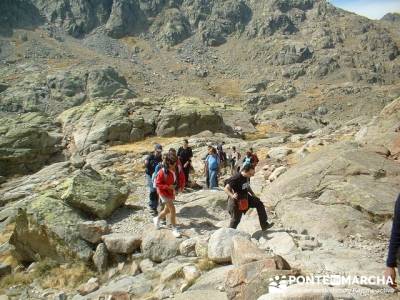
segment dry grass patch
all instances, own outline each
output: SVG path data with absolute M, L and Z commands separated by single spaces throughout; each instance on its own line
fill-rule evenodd
M 235 79 L 221 79 L 216 81 L 215 85 L 212 85 L 210 89 L 215 93 L 220 94 L 218 95 L 224 96 L 230 98 L 239 99 L 242 94 L 240 87 L 240 81 Z
M 275 123 L 272 123 L 268 124 L 260 124 L 255 126 L 257 132 L 246 134 L 244 138 L 246 140 L 253 141 L 251 140 L 265 139 L 269 133 L 280 133 L 287 132 L 281 128 L 276 124 Z
M 201 271 L 208 271 L 216 267 L 217 266 L 214 262 L 207 258 L 203 258 L 198 261 L 197 266 Z
M 182 141 L 183 138 L 171 137 L 149 137 L 144 140 L 133 143 L 113 146 L 109 148 L 112 151 L 127 153 L 142 154 L 148 153 L 153 151 L 154 149 L 154 145 L 158 143 L 159 144 L 163 145 L 165 151 L 165 145 L 176 143 Z
M 66 289 L 72 290 L 77 288 L 81 284 L 85 282 L 92 277 L 95 276 L 94 272 L 89 269 L 83 262 L 77 262 L 67 266 L 65 265 L 60 265 L 56 262 L 49 259 L 45 259 L 37 263 L 32 272 L 17 272 L 1 278 L 0 283 L 0 291 L 1 291 L 11 286 L 18 285 L 29 285 L 36 279 L 42 288 L 51 288 L 67 290 Z

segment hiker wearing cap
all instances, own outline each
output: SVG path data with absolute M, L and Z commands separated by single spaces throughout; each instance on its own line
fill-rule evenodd
M 160 220 L 166 217 L 166 215 L 170 214 L 171 225 L 172 227 L 172 232 L 175 237 L 181 237 L 179 230 L 176 225 L 176 212 L 174 202 L 176 195 L 176 189 L 182 191 L 184 187 L 184 178 L 179 181 L 179 176 L 176 171 L 177 165 L 177 157 L 169 153 L 164 160 L 163 164 L 163 168 L 158 172 L 156 180 L 156 185 L 159 196 L 161 202 L 165 204 L 164 208 L 159 215 L 153 218 L 154 225 L 158 230 L 160 227 Z
M 246 213 L 249 208 L 256 208 L 258 214 L 260 226 L 262 230 L 266 230 L 272 227 L 275 223 L 268 223 L 268 217 L 264 205 L 258 197 L 254 193 L 250 186 L 250 178 L 255 175 L 255 170 L 253 164 L 247 164 L 243 166 L 242 170 L 225 181 L 225 186 L 224 191 L 229 195 L 228 204 L 228 208 L 231 218 L 229 227 L 235 229 L 240 222 L 242 215 Z
M 205 160 L 206 164 L 206 168 L 208 173 L 209 181 L 209 187 L 210 189 L 217 188 L 218 186 L 218 175 L 220 171 L 221 162 L 216 149 L 212 147 L 209 151 L 209 153 Z
M 184 139 L 183 146 L 178 149 L 178 153 L 177 154 L 181 163 L 182 163 L 185 176 L 186 183 L 186 187 L 189 181 L 189 175 L 191 167 L 191 160 L 193 157 L 193 155 L 191 147 L 189 147 L 189 143 L 187 139 Z
M 390 278 L 392 283 L 389 285 L 395 289 L 397 288 L 396 277 L 396 266 L 398 269 L 399 274 L 400 272 L 398 262 L 400 259 L 400 194 L 399 194 L 395 203 L 395 207 L 394 212 L 392 228 L 389 246 L 388 256 L 386 262 L 386 266 L 385 275 L 386 279 Z
M 149 191 L 149 205 L 151 212 L 152 210 L 153 215 L 157 215 L 158 214 L 157 210 L 158 204 L 158 196 L 157 191 L 153 185 L 152 176 L 154 172 L 157 165 L 162 162 L 162 146 L 156 143 L 153 154 L 148 155 L 145 161 L 145 174 Z

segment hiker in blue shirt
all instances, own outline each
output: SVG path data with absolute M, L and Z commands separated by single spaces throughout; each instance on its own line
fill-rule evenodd
M 210 148 L 209 153 L 205 160 L 206 164 L 206 168 L 208 172 L 209 180 L 209 188 L 213 189 L 218 187 L 218 176 L 220 168 L 221 162 L 219 157 L 215 148 Z

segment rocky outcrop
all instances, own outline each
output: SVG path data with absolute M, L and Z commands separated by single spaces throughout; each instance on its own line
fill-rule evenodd
M 0 175 L 5 175 L 24 174 L 31 173 L 38 170 L 46 164 L 54 155 L 60 151 L 61 136 L 57 129 L 52 123 L 48 117 L 39 113 L 30 113 L 19 115 L 6 115 L 0 116 L 1 123 L 0 128 Z
M 56 120 L 61 124 L 71 151 L 72 152 L 78 151 L 85 154 L 91 151 L 91 146 L 104 144 L 106 143 L 135 141 L 143 138 L 145 134 L 152 130 L 152 124 L 148 124 L 149 120 L 145 121 L 144 117 L 139 114 L 132 114 L 132 120 L 129 115 L 129 110 L 127 106 L 123 104 L 106 102 L 91 102 L 84 105 L 69 109 L 61 114 Z
M 159 116 L 156 131 L 157 136 L 183 136 L 192 135 L 207 130 L 214 132 L 222 132 L 226 130 L 222 118 L 212 105 L 195 98 L 177 98 L 166 102 L 164 107 Z
M 361 129 L 356 136 L 356 140 L 363 145 L 366 145 L 370 147 L 384 147 L 390 152 L 387 154 L 395 158 L 400 157 L 400 97 L 386 106 L 379 115 L 366 126 Z M 386 151 L 382 149 L 381 151 Z
M 300 232 L 304 230 L 317 237 L 325 238 L 346 239 L 349 235 L 357 233 L 368 239 L 376 235 L 377 223 L 383 222 L 393 215 L 393 204 L 398 193 L 400 170 L 398 164 L 372 152 L 362 149 L 351 143 L 340 143 L 328 147 L 316 153 L 312 153 L 297 165 L 290 169 L 271 184 L 265 193 L 275 206 L 275 210 L 285 225 Z
M 69 108 L 79 105 L 86 101 L 100 98 L 111 99 L 124 99 L 133 98 L 135 93 L 127 84 L 126 80 L 113 67 L 104 67 L 90 70 L 64 70 L 49 74 L 41 73 L 28 76 L 21 81 L 10 87 L 0 94 L 0 110 L 10 112 L 35 112 L 40 111 L 52 115 L 58 114 Z

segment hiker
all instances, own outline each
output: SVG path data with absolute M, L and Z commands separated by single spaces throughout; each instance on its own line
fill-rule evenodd
M 246 164 L 239 173 L 226 180 L 225 191 L 229 195 L 228 204 L 228 208 L 231 218 L 229 227 L 236 229 L 241 220 L 242 214 L 245 214 L 249 208 L 256 208 L 258 215 L 261 228 L 264 231 L 272 227 L 275 223 L 268 223 L 268 221 L 266 210 L 262 202 L 254 193 L 250 186 L 250 178 L 255 175 L 255 170 L 253 164 Z
M 177 153 L 175 149 L 174 148 L 170 148 L 168 153 L 174 160 L 175 158 L 177 162 L 176 165 L 176 173 L 181 184 L 179 185 L 185 187 L 186 185 L 185 175 L 183 166 L 177 155 Z M 178 191 L 178 189 L 175 190 Z
M 185 175 L 185 179 L 186 185 L 187 186 L 189 182 L 189 175 L 191 167 L 191 160 L 193 157 L 193 155 L 191 147 L 189 147 L 189 143 L 187 139 L 184 139 L 183 146 L 178 149 L 178 153 L 177 154 L 183 166 L 183 170 Z
M 249 151 L 250 151 L 252 156 L 254 168 L 255 167 L 258 165 L 259 161 L 257 154 L 254 152 L 253 148 L 250 148 Z
M 218 175 L 220 170 L 221 162 L 216 149 L 212 147 L 210 150 L 208 155 L 206 159 L 206 168 L 208 173 L 209 179 L 209 187 L 210 189 L 217 188 L 218 186 Z
M 254 166 L 254 158 L 251 151 L 249 149 L 247 152 L 246 150 L 246 155 L 243 160 L 243 167 L 247 165 L 250 165 Z
M 387 256 L 385 276 L 386 279 L 391 278 L 393 284 L 389 285 L 395 289 L 397 288 L 396 277 L 396 272 L 395 268 L 398 267 L 398 271 L 400 275 L 399 267 L 396 262 L 400 259 L 400 252 L 399 254 L 400 248 L 400 194 L 399 194 L 395 203 L 394 215 L 393 220 L 391 235 L 389 245 L 388 258 Z
M 207 162 L 206 161 L 209 154 L 210 154 L 213 147 L 210 145 L 208 145 L 207 148 L 207 153 L 202 159 L 202 160 L 204 163 L 204 171 L 206 178 L 206 187 L 209 188 L 210 186 L 209 178 L 209 174 L 207 166 Z
M 158 230 L 160 227 L 160 220 L 164 218 L 170 213 L 170 217 L 172 229 L 172 234 L 177 238 L 181 237 L 179 230 L 176 225 L 176 212 L 174 202 L 176 195 L 176 190 L 182 191 L 184 187 L 184 177 L 179 178 L 179 176 L 176 171 L 177 165 L 177 157 L 169 153 L 165 158 L 161 169 L 158 173 L 156 180 L 156 185 L 160 200 L 165 206 L 158 216 L 154 217 L 153 220 L 155 226 Z
M 230 162 L 231 174 L 232 175 L 237 174 L 235 173 L 239 171 L 239 163 L 241 156 L 242 155 L 238 152 L 237 151 L 235 146 L 233 146 L 231 151 L 229 153 L 228 161 Z
M 157 165 L 162 162 L 162 147 L 160 144 L 156 144 L 154 149 L 154 153 L 148 155 L 145 161 L 145 174 L 149 191 L 149 207 L 152 212 L 153 216 L 158 214 L 157 210 L 158 204 L 158 196 L 157 191 L 154 187 L 153 185 L 152 176 L 154 172 Z
M 223 150 L 223 145 L 226 143 L 224 142 L 220 143 L 222 144 L 217 145 L 217 153 L 220 160 L 221 167 L 224 168 L 226 165 L 227 160 L 227 156 L 226 154 Z

